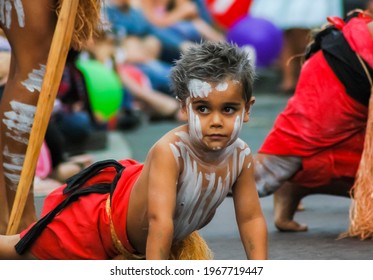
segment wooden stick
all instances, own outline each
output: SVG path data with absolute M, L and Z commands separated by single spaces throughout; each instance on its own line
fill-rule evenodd
M 75 20 L 79 0 L 64 0 L 62 4 L 61 9 L 56 26 L 51 44 L 46 67 L 46 71 L 41 90 L 36 109 L 34 121 L 30 134 L 29 143 L 26 151 L 24 164 L 21 173 L 20 181 L 18 185 L 15 198 L 10 216 L 7 232 L 8 236 L 17 232 L 34 176 L 36 168 L 37 161 L 44 138 L 62 76 L 66 61 L 67 56 L 70 46 Z

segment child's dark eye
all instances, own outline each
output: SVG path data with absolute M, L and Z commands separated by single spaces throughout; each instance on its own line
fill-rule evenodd
M 228 114 L 232 114 L 236 112 L 237 111 L 236 108 L 230 107 L 226 107 L 223 109 L 224 113 Z
M 209 112 L 208 107 L 204 106 L 198 106 L 197 109 L 198 112 L 203 113 L 208 113 Z

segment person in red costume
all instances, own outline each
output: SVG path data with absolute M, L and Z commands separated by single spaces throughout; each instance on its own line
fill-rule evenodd
M 267 259 L 267 229 L 255 186 L 253 156 L 247 144 L 238 137 L 243 124 L 249 121 L 251 108 L 255 99 L 252 95 L 253 70 L 246 52 L 235 46 L 225 43 L 206 42 L 189 49 L 176 64 L 172 72 L 173 87 L 188 123 L 175 128 L 164 135 L 150 150 L 144 164 L 129 160 L 119 161 L 109 160 L 96 163 L 68 180 L 67 184 L 52 192 L 46 199 L 41 220 L 19 235 L 0 236 L 0 259 L 23 259 L 27 258 L 48 259 L 112 259 L 119 255 L 124 259 L 208 259 L 212 257 L 207 246 L 197 232 L 211 221 L 217 208 L 232 189 L 238 227 L 247 259 Z
M 294 96 L 290 98 L 286 107 L 279 115 L 255 158 L 257 188 L 260 198 L 274 193 L 274 213 L 275 226 L 282 231 L 306 231 L 308 227 L 293 220 L 294 214 L 301 199 L 309 194 L 324 194 L 348 196 L 359 164 L 363 148 L 371 85 L 368 77 L 372 75 L 373 59 L 373 23 L 370 14 L 360 11 L 352 11 L 345 20 L 335 17 L 328 18 L 330 24 L 318 32 L 314 40 L 308 47 Z M 363 62 L 369 72 L 364 71 Z

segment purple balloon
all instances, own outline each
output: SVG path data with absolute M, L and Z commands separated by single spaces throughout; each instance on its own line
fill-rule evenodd
M 226 35 L 227 42 L 236 43 L 238 46 L 243 47 L 249 45 L 255 48 L 256 54 L 256 66 L 267 66 L 274 62 L 274 61 L 280 54 L 283 44 L 283 35 L 281 30 L 268 20 L 250 16 L 246 16 L 233 25 L 228 31 Z

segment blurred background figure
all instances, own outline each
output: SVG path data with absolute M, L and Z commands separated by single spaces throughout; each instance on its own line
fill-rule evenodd
M 368 0 L 365 2 L 367 2 L 365 6 L 365 7 L 370 14 L 373 14 L 373 0 Z
M 251 10 L 252 5 L 256 1 L 248 0 L 225 1 L 219 0 L 205 0 L 205 8 L 209 14 L 214 25 L 220 28 L 224 33 L 228 42 L 236 44 L 248 52 L 253 65 L 260 71 L 268 69 L 272 64 L 276 62 L 281 52 L 283 45 L 283 37 L 282 30 L 273 22 L 271 18 L 266 18 L 254 15 Z
M 369 4 L 369 2 L 373 2 L 370 0 L 343 0 L 343 9 L 345 13 L 347 13 L 352 10 L 357 9 L 363 9 L 363 10 L 368 8 Z
M 170 28 L 170 31 L 174 32 L 174 35 L 188 41 L 195 42 L 199 42 L 203 39 L 213 41 L 222 41 L 225 39 L 224 35 L 217 30 L 208 22 L 207 22 L 201 17 L 199 7 L 194 1 L 190 0 L 139 0 L 140 7 L 143 11 L 145 16 L 150 23 L 155 26 L 161 28 Z
M 138 47 L 134 47 L 135 41 L 130 43 L 131 46 L 122 43 L 116 44 L 117 41 L 113 39 L 110 33 L 103 33 L 88 44 L 86 50 L 89 60 L 95 60 L 115 72 L 121 84 L 123 90 L 124 98 L 117 119 L 116 129 L 126 129 L 126 125 L 131 114 L 141 114 L 151 120 L 160 119 L 164 119 L 179 120 L 179 105 L 177 101 L 170 93 L 166 93 L 153 88 L 152 81 L 147 76 L 145 71 L 135 63 L 133 61 L 134 56 L 130 54 L 135 53 L 142 49 L 141 41 L 137 41 Z M 82 58 L 81 65 L 87 62 Z M 150 62 L 153 58 L 149 57 Z
M 179 36 L 176 36 L 176 33 L 166 26 L 161 28 L 154 25 L 146 18 L 142 9 L 137 2 L 134 5 L 133 1 L 127 0 L 108 0 L 104 10 L 104 17 L 108 22 L 112 33 L 115 34 L 116 38 L 120 40 L 126 37 L 130 37 L 135 36 L 139 38 L 145 39 L 151 36 L 157 38 L 161 46 L 160 58 L 164 61 L 171 63 L 180 56 L 180 52 L 191 44 L 191 42 Z
M 4 89 L 4 87 L 8 78 L 9 70 L 10 63 L 11 51 L 9 43 L 4 34 L 2 30 L 0 28 L 0 100 Z
M 282 92 L 293 94 L 299 75 L 301 64 L 301 58 L 310 39 L 310 31 L 315 28 L 320 28 L 326 21 L 326 16 L 336 16 L 343 17 L 343 0 L 316 0 L 312 1 L 304 0 L 254 0 L 250 11 L 253 16 L 271 20 L 275 25 L 283 30 L 284 38 L 282 51 L 279 63 L 282 79 L 278 89 Z

